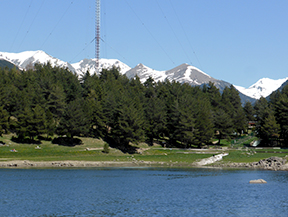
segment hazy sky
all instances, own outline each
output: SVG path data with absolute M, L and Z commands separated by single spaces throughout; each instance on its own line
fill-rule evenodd
M 195 66 L 211 76 L 247 88 L 261 78 L 265 77 L 276 79 L 288 77 L 288 0 L 282 0 L 144 0 L 101 0 L 101 45 L 100 54 L 101 58 L 118 59 L 131 67 L 135 66 L 140 63 L 157 70 L 166 70 L 171 69 L 183 63 L 187 63 Z M 0 0 L 1 11 L 0 16 L 1 27 L 0 42 L 0 52 L 18 52 L 32 50 L 42 50 L 55 57 L 71 63 L 77 62 L 85 58 L 95 58 L 95 45 L 92 41 L 95 36 L 95 0 Z

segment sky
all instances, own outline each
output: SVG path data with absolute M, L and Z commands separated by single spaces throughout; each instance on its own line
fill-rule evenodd
M 101 0 L 100 57 L 110 59 L 118 59 L 132 68 L 141 63 L 156 70 L 169 70 L 183 63 L 187 63 L 196 67 L 213 77 L 240 86 L 247 88 L 262 78 L 280 79 L 288 76 L 288 0 L 282 0 L 274 1 L 270 0 Z M 95 58 L 95 0 L 0 0 L 1 11 L 0 16 L 1 31 L 0 38 L 0 52 L 16 52 L 42 50 L 52 56 L 73 64 L 85 58 Z

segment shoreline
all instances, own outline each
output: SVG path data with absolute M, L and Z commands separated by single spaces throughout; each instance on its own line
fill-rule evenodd
M 132 162 L 124 161 L 77 161 L 73 160 L 57 161 L 39 161 L 17 160 L 13 160 L 11 161 L 0 161 L 0 169 L 10 168 L 29 169 L 36 168 L 40 169 L 57 168 L 110 168 L 114 167 L 119 168 L 132 167 L 130 168 L 144 167 L 165 168 L 163 167 L 178 168 L 197 168 L 234 169 L 252 169 L 280 171 L 288 171 L 288 164 L 269 164 L 262 164 L 258 162 L 248 163 L 223 163 L 208 165 L 200 165 L 196 162 L 191 164 L 171 163 L 164 162 L 146 161 L 141 161 L 137 162 L 133 161 Z M 261 162 L 265 162 L 262 159 Z
M 57 161 L 38 161 L 18 160 L 14 160 L 10 161 L 1 161 L 0 164 L 0 169 L 3 168 L 87 168 L 92 167 L 90 168 L 97 167 L 132 167 L 145 166 L 149 167 L 154 166 L 152 167 L 161 165 L 166 166 L 166 163 L 160 162 L 143 161 L 139 162 L 117 161 L 77 161 L 73 160 Z

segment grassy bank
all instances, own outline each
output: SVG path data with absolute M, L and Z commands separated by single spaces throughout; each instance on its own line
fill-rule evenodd
M 4 142 L 6 145 L 0 147 L 0 161 L 22 160 L 37 161 L 62 161 L 66 160 L 81 161 L 115 161 L 128 162 L 135 161 L 139 162 L 144 161 L 157 162 L 161 162 L 167 165 L 181 165 L 185 166 L 190 165 L 194 162 L 224 152 L 229 153 L 229 155 L 223 158 L 223 162 L 228 162 L 245 163 L 259 161 L 259 160 L 273 156 L 286 157 L 288 154 L 288 150 L 284 149 L 253 149 L 243 148 L 243 144 L 247 144 L 252 138 L 247 138 L 242 144 L 238 144 L 232 148 L 228 145 L 229 149 L 225 150 L 222 149 L 213 147 L 209 149 L 191 149 L 189 150 L 164 148 L 158 145 L 150 146 L 144 143 L 137 146 L 138 149 L 141 153 L 130 154 L 126 154 L 117 149 L 110 148 L 109 154 L 103 153 L 104 141 L 98 139 L 88 138 L 81 138 L 83 144 L 71 147 L 52 144 L 51 141 L 41 141 L 41 144 L 21 144 L 11 141 L 12 134 L 9 135 L 4 135 L 0 140 Z M 14 149 L 18 152 L 10 151 Z

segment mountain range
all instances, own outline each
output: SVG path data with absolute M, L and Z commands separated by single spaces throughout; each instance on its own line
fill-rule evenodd
M 221 91 L 223 91 L 225 87 L 232 85 L 228 82 L 213 78 L 196 67 L 186 64 L 182 64 L 172 69 L 164 71 L 158 71 L 148 67 L 140 63 L 136 67 L 132 68 L 117 59 L 99 59 L 99 71 L 104 68 L 111 68 L 113 65 L 119 68 L 121 74 L 125 74 L 129 79 L 133 78 L 137 75 L 140 79 L 141 82 L 145 82 L 150 76 L 157 82 L 166 80 L 173 81 L 173 80 L 181 83 L 188 83 L 191 85 L 195 86 L 206 84 L 211 81 Z M 36 63 L 40 63 L 43 64 L 49 62 L 52 66 L 56 66 L 68 68 L 72 72 L 77 74 L 80 76 L 84 74 L 88 69 L 91 74 L 96 73 L 96 63 L 95 59 L 84 59 L 79 62 L 71 64 L 51 56 L 40 50 L 38 51 L 28 51 L 17 53 L 0 52 L 0 65 L 4 61 L 9 65 L 13 64 L 20 69 L 26 69 L 32 66 Z M 234 86 L 239 92 L 240 97 L 243 103 L 246 101 L 254 102 L 262 96 L 267 97 L 274 91 L 281 87 L 286 82 L 287 84 L 288 77 L 276 80 L 266 78 L 262 78 L 248 88 L 234 85 Z

